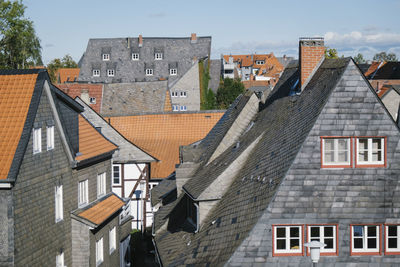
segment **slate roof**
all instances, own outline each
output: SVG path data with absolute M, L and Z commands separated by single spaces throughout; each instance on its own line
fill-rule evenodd
M 164 179 L 157 185 L 151 190 L 151 202 L 152 206 L 154 206 L 159 202 L 163 199 L 162 198 L 172 192 L 170 191 L 176 190 L 176 183 L 175 172 L 169 176 L 165 179 Z
M 361 63 L 363 64 L 357 64 L 357 65 L 360 69 L 363 74 L 366 73 L 369 68 L 370 68 L 371 64 L 365 63 Z
M 139 44 L 139 38 L 109 38 L 89 39 L 86 51 L 81 60 L 81 70 L 79 76 L 79 81 L 90 82 L 125 83 L 140 81 L 156 81 L 160 79 L 168 79 L 171 81 L 179 79 L 185 73 L 189 70 L 194 60 L 199 60 L 205 58 L 210 58 L 211 44 L 211 37 L 206 36 L 204 37 L 197 37 L 197 40 L 193 42 L 190 37 L 175 38 L 167 37 L 163 38 L 147 37 L 143 37 L 143 42 L 141 46 Z M 169 76 L 169 67 L 176 63 L 178 72 L 176 76 Z M 145 76 L 145 70 L 146 66 L 151 66 L 154 70 L 152 76 Z M 109 68 L 115 68 L 115 77 L 107 77 L 106 72 Z M 102 53 L 110 53 L 110 61 L 102 61 Z M 100 69 L 100 77 L 93 77 L 92 72 L 93 68 Z M 155 60 L 154 54 L 160 51 L 163 55 L 162 60 Z M 139 60 L 132 60 L 132 53 L 139 53 Z
M 387 62 L 383 64 L 375 71 L 375 73 L 368 76 L 368 79 L 379 80 L 396 80 L 400 79 L 400 62 Z
M 113 155 L 113 161 L 119 163 L 142 162 L 149 162 L 156 161 L 156 159 L 128 140 L 120 133 L 114 128 L 102 117 L 93 109 L 89 106 L 81 99 L 76 96 L 75 100 L 84 107 L 84 111 L 80 114 L 87 119 L 94 127 L 98 127 L 103 135 L 109 140 L 118 146 L 118 150 Z
M 103 85 L 101 84 L 76 83 L 75 83 L 63 83 L 65 84 L 60 84 L 56 85 L 57 87 L 72 98 L 78 97 L 82 97 L 81 96 L 83 92 L 87 92 L 89 97 L 94 97 L 96 102 L 94 104 L 90 102 L 90 105 L 95 111 L 99 113 L 100 111 L 102 101 L 103 89 Z
M 130 116 L 110 117 L 105 118 L 117 130 L 133 143 L 144 149 L 148 153 L 160 160 L 159 162 L 151 163 L 151 178 L 165 178 L 173 172 L 175 168 L 175 164 L 179 163 L 179 146 L 187 145 L 204 138 L 223 114 L 223 111 L 209 111 L 207 112 L 166 113 L 160 114 L 154 114 Z
M 289 65 L 265 104 L 260 106 L 260 111 L 256 116 L 254 126 L 240 137 L 240 146 L 228 148 L 225 152 L 204 168 L 200 168 L 184 186 L 194 195 L 199 195 L 224 169 L 229 168 L 231 162 L 236 158 L 258 137 L 263 136 L 251 152 L 244 165 L 223 197 L 213 209 L 202 224 L 200 231 L 196 234 L 185 232 L 183 223 L 172 219 L 171 214 L 180 207 L 178 202 L 169 216 L 168 228 L 156 234 L 155 239 L 156 245 L 163 264 L 167 266 L 199 265 L 204 266 L 220 266 L 225 264 L 235 250 L 247 235 L 267 207 L 270 200 L 274 195 L 281 182 L 330 95 L 351 59 L 325 59 L 304 90 L 300 95 L 295 94 L 289 95 L 293 90 L 299 78 L 298 68 L 293 64 Z
M 99 131 L 98 132 L 90 122 L 81 115 L 79 115 L 79 155 L 75 157 L 77 161 L 83 161 L 98 156 L 112 152 L 118 148 L 115 144 L 106 139 Z
M 1 164 L 0 171 L 0 179 L 5 179 L 9 178 L 9 172 L 14 159 L 15 154 L 20 143 L 24 128 L 26 124 L 26 120 L 31 103 L 33 94 L 38 82 L 38 75 L 39 71 L 35 70 L 36 71 L 22 72 L 14 72 L 0 71 L 0 144 L 0 160 Z
M 147 113 L 160 113 L 165 111 L 169 111 L 172 109 L 170 101 L 168 102 L 167 94 L 169 94 L 167 81 L 157 81 L 153 82 L 141 82 L 129 83 L 107 84 L 104 85 L 101 112 L 102 116 L 124 116 Z
M 59 68 L 57 71 L 56 75 L 58 84 L 59 83 L 74 82 L 75 82 L 78 80 L 80 69 L 78 68 Z
M 108 193 L 107 195 L 91 203 L 83 208 L 73 211 L 72 214 L 79 218 L 80 218 L 92 225 L 92 227 L 96 227 L 100 225 L 104 222 L 123 207 L 125 203 L 123 200 L 113 193 Z

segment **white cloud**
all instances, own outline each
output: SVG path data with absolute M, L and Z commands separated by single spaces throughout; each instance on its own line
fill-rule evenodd
M 396 33 L 380 33 L 366 34 L 358 31 L 354 31 L 349 33 L 341 34 L 333 32 L 328 32 L 324 34 L 325 41 L 331 45 L 346 45 L 351 44 L 363 46 L 361 45 L 400 45 L 400 34 Z

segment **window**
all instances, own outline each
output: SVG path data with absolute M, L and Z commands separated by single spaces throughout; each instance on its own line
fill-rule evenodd
M 191 199 L 188 196 L 187 199 L 187 212 L 186 217 L 187 217 L 189 222 L 195 226 L 197 230 L 198 224 L 198 207 L 196 203 Z
M 179 111 L 179 105 L 172 105 L 173 111 Z
M 51 150 L 54 149 L 54 126 L 48 126 L 47 129 L 47 150 Z
M 171 94 L 172 97 L 178 97 L 178 92 L 176 91 L 172 91 Z
M 380 229 L 379 225 L 351 225 L 351 255 L 370 254 L 368 255 L 374 254 L 379 255 L 380 249 Z
M 186 97 L 187 96 L 187 92 L 185 91 L 181 91 L 180 93 L 180 97 Z
M 121 166 L 119 165 L 113 165 L 113 183 L 116 184 L 120 184 L 121 172 L 120 173 Z
M 102 57 L 103 61 L 109 61 L 110 59 L 110 54 L 102 54 Z
M 185 105 L 181 105 L 183 106 L 180 106 L 180 111 L 186 111 L 187 109 Z
M 356 161 L 356 167 L 375 166 L 385 166 L 385 162 L 386 154 L 385 155 L 386 138 L 382 137 L 376 137 L 366 138 L 357 138 L 356 146 L 357 150 Z
M 400 254 L 400 225 L 385 225 L 385 254 L 389 255 L 394 254 Z
M 109 235 L 109 243 L 110 255 L 116 248 L 116 227 L 114 227 L 110 230 Z
M 309 225 L 307 231 L 307 238 L 308 242 L 314 241 L 318 241 L 323 243 L 327 245 L 323 248 L 321 248 L 321 255 L 329 256 L 330 255 L 337 255 L 337 230 L 338 226 L 336 225 Z M 308 249 L 307 253 L 310 253 L 310 250 Z
M 115 73 L 114 69 L 108 69 L 107 72 L 107 76 L 110 77 L 114 77 Z
M 256 65 L 262 65 L 266 62 L 265 61 L 261 60 L 256 60 Z
M 93 76 L 95 77 L 99 77 L 100 75 L 100 70 L 98 69 L 93 69 Z
M 106 191 L 106 173 L 104 172 L 102 173 L 97 175 L 97 196 L 100 197 L 104 195 L 105 195 Z
M 96 242 L 96 266 L 100 265 L 103 261 L 104 260 L 103 255 L 103 238 L 102 238 Z
M 55 187 L 55 219 L 56 223 L 62 220 L 63 220 L 63 186 L 61 185 Z
M 153 69 L 146 69 L 146 76 L 152 76 L 153 74 Z
M 301 256 L 303 253 L 303 227 L 300 225 L 293 225 L 289 226 L 285 225 L 277 225 L 273 227 L 273 256 Z
M 139 53 L 132 53 L 132 60 L 139 60 Z
M 170 69 L 170 75 L 177 75 L 177 69 Z
M 323 137 L 321 143 L 322 149 L 321 147 L 322 153 L 322 167 L 341 167 L 339 168 L 347 167 L 351 167 L 351 139 L 348 137 L 339 138 Z
M 162 53 L 155 53 L 155 60 L 162 60 L 163 56 Z
M 94 97 L 90 97 L 89 102 L 91 104 L 96 104 L 96 98 Z
M 56 256 L 56 267 L 64 267 L 64 253 L 62 252 Z
M 84 180 L 84 181 L 79 182 L 78 191 L 78 205 L 83 205 L 88 203 L 88 180 Z
M 34 154 L 42 152 L 41 151 L 41 128 L 34 128 L 33 133 L 33 152 Z

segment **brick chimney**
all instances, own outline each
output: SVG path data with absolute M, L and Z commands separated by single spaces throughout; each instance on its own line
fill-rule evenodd
M 196 33 L 192 33 L 191 36 L 191 43 L 196 43 L 197 41 L 197 37 Z
M 142 35 L 139 35 L 139 36 L 138 40 L 139 38 L 138 43 L 139 47 L 142 47 L 143 45 L 143 39 Z
M 299 57 L 301 84 L 301 89 L 302 91 L 315 71 L 319 66 L 322 62 L 324 58 L 325 49 L 324 44 L 324 37 L 315 37 L 313 38 L 299 38 Z

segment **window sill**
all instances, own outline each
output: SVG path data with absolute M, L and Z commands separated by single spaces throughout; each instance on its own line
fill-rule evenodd
M 381 252 L 352 252 L 351 251 L 350 256 L 364 256 L 377 255 L 381 255 Z
M 63 221 L 63 219 L 56 219 L 55 223 L 57 224 L 58 223 Z
M 375 164 L 359 164 L 359 163 L 355 165 L 355 168 L 385 168 L 386 166 L 386 164 L 385 163 Z
M 295 256 L 303 256 L 303 252 L 299 252 L 287 253 L 273 252 L 273 257 L 280 257 Z

